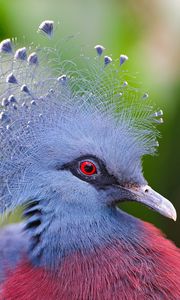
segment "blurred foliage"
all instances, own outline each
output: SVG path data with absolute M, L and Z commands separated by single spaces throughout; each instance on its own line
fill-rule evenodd
M 23 43 L 39 41 L 36 32 L 38 25 L 45 19 L 52 19 L 59 22 L 62 36 L 80 33 L 78 41 L 81 47 L 92 47 L 96 44 L 101 44 L 105 46 L 108 53 L 112 54 L 113 59 L 119 57 L 119 54 L 124 53 L 129 56 L 128 69 L 131 73 L 139 72 L 138 80 L 142 81 L 142 85 L 145 91 L 149 92 L 154 103 L 155 107 L 163 109 L 165 116 L 165 123 L 159 129 L 163 137 L 160 141 L 159 155 L 156 157 L 145 157 L 143 162 L 145 176 L 151 186 L 166 197 L 171 200 L 180 214 L 180 181 L 179 177 L 180 161 L 180 136 L 179 132 L 180 128 L 180 87 L 179 83 L 180 67 L 180 0 L 154 0 L 150 1 L 144 0 L 129 0 L 125 1 L 121 0 L 60 0 L 42 1 L 30 0 L 18 0 L 14 1 L 6 0 L 0 0 L 0 38 L 17 37 L 19 42 Z M 135 203 L 126 203 L 121 206 L 122 208 L 144 220 L 150 221 L 163 230 L 176 244 L 180 245 L 180 219 L 175 223 Z M 10 221 L 17 221 L 19 214 L 12 215 Z

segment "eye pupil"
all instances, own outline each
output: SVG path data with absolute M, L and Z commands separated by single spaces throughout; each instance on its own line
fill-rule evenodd
M 81 161 L 80 168 L 81 172 L 86 175 L 92 175 L 97 173 L 97 170 L 95 164 L 91 163 L 93 162 L 87 161 L 83 161 L 82 163 Z
M 93 169 L 93 166 L 89 164 L 86 164 L 86 166 L 84 168 L 85 171 L 89 173 L 90 172 L 91 173 Z

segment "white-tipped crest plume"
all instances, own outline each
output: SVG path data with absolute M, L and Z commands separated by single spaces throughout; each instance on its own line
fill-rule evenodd
M 16 49 L 9 38 L 0 43 L 0 93 L 1 97 L 0 116 L 0 212 L 4 212 L 24 203 L 32 198 L 41 197 L 47 192 L 44 184 L 46 174 L 42 172 L 44 163 L 51 169 L 51 155 L 53 156 L 52 163 L 56 162 L 56 152 L 60 144 L 56 145 L 57 137 L 63 142 L 67 131 L 77 143 L 77 132 L 81 133 L 81 125 L 86 127 L 86 132 L 91 131 L 91 123 L 101 123 L 101 119 L 107 118 L 106 126 L 112 126 L 114 131 L 119 131 L 119 135 L 124 138 L 124 143 L 133 149 L 132 159 L 140 158 L 144 155 L 154 153 L 157 145 L 155 123 L 161 123 L 162 119 L 157 118 L 162 115 L 162 111 L 154 113 L 148 99 L 148 94 L 141 95 L 140 90 L 130 86 L 123 68 L 129 58 L 123 53 L 115 63 L 109 55 L 104 55 L 105 49 L 102 45 L 96 45 L 93 59 L 87 59 L 79 53 L 79 57 L 85 66 L 79 71 L 75 58 L 67 60 L 61 60 L 61 49 L 40 47 L 34 49 L 23 47 Z M 44 21 L 37 29 L 49 38 L 53 36 L 53 21 Z M 76 133 L 73 138 L 74 128 L 76 128 Z M 69 150 L 64 149 L 64 153 Z

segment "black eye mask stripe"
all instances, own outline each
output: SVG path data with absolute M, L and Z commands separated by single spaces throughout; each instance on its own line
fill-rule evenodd
M 118 184 L 118 181 L 114 175 L 109 174 L 102 160 L 101 160 L 95 156 L 91 155 L 85 155 L 87 156 L 82 156 L 68 163 L 61 166 L 56 166 L 57 171 L 58 170 L 67 170 L 71 171 L 72 174 L 77 177 L 84 181 L 88 182 L 92 184 L 96 187 L 102 189 L 103 189 L 113 184 Z M 88 176 L 82 173 L 80 169 L 80 163 L 83 161 L 91 161 L 95 164 L 97 169 L 97 173 L 90 176 L 88 174 Z

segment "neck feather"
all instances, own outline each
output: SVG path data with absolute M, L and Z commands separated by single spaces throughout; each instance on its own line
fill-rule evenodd
M 24 216 L 27 218 L 25 228 L 30 240 L 29 255 L 30 259 L 34 264 L 55 268 L 59 265 L 60 261 L 69 255 L 80 253 L 84 254 L 97 248 L 105 246 L 108 243 L 115 240 L 120 241 L 122 245 L 127 243 L 128 241 L 137 242 L 139 238 L 140 228 L 140 221 L 135 218 L 130 216 L 114 207 L 113 208 L 105 207 L 97 212 L 87 212 L 83 214 L 82 211 L 75 211 L 71 212 L 71 210 L 57 216 L 54 211 L 45 214 L 41 206 L 39 201 L 34 201 L 24 210 Z

